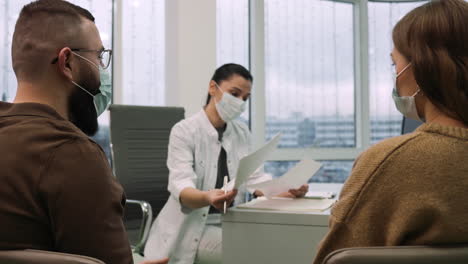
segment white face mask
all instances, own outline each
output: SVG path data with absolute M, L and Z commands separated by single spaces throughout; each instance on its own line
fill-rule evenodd
M 394 86 L 393 90 L 392 95 L 395 105 L 399 112 L 403 114 L 405 117 L 420 121 L 422 121 L 422 118 L 418 116 L 415 100 L 415 96 L 420 92 L 420 88 L 411 96 L 399 96 L 397 88 L 397 80 L 400 75 L 408 69 L 411 64 L 410 62 L 403 70 L 398 73 L 394 75 Z
M 215 104 L 218 113 L 220 117 L 223 121 L 228 122 L 237 118 L 245 111 L 246 106 L 246 102 L 243 100 L 235 97 L 228 93 L 223 91 L 218 85 L 216 82 L 215 84 L 219 90 L 220 89 L 223 93 L 221 100 Z

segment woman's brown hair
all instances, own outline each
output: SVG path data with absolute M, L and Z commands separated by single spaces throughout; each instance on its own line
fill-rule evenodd
M 436 0 L 423 5 L 413 10 L 401 19 L 393 30 L 393 40 L 396 49 L 411 62 L 415 79 L 417 83 L 428 99 L 441 110 L 450 116 L 459 120 L 468 125 L 468 3 L 461 0 Z

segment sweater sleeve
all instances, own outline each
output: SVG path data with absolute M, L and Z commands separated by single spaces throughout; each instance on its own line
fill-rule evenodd
M 321 264 L 325 257 L 330 253 L 338 249 L 359 246 L 375 245 L 380 243 L 379 237 L 368 232 L 371 223 L 371 219 L 364 220 L 367 216 L 349 218 L 349 215 L 355 206 L 363 206 L 358 204 L 358 200 L 361 192 L 367 182 L 371 170 L 362 167 L 358 160 L 357 161 L 349 178 L 344 186 L 339 199 L 332 210 L 329 221 L 329 231 L 325 237 L 321 242 L 318 249 L 314 264 Z M 362 157 L 360 160 L 363 161 Z
M 62 145 L 53 153 L 39 184 L 40 194 L 47 207 L 51 225 L 51 230 L 55 243 L 55 247 L 57 251 L 94 257 L 107 263 L 124 264 L 129 264 L 133 262 L 130 247 L 122 219 L 125 200 L 123 189 L 114 177 L 104 154 L 97 144 L 87 139 L 76 139 Z

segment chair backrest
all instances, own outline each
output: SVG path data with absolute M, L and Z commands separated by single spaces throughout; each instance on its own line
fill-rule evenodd
M 402 124 L 402 128 L 401 135 L 413 132 L 416 128 L 420 126 L 424 122 L 418 121 L 404 117 L 403 116 Z
M 11 264 L 106 264 L 99 260 L 90 257 L 70 254 L 47 251 L 35 250 L 29 250 L 12 250 L 0 251 L 0 263 Z
M 184 109 L 176 107 L 161 107 L 118 105 L 111 105 L 110 110 L 110 133 L 114 172 L 117 178 L 124 188 L 128 199 L 143 200 L 149 202 L 153 211 L 153 216 L 156 216 L 163 207 L 169 196 L 167 189 L 168 179 L 167 156 L 169 136 L 172 128 L 176 123 L 184 118 Z
M 325 264 L 464 264 L 468 263 L 468 245 L 456 245 L 452 246 L 406 246 L 384 247 L 374 247 L 352 248 L 339 249 L 329 254 L 322 263 Z

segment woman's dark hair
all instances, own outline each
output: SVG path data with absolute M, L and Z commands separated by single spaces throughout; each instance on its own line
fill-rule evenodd
M 249 71 L 244 67 L 241 65 L 233 63 L 229 63 L 223 65 L 217 69 L 216 70 L 211 80 L 215 81 L 218 85 L 220 85 L 222 81 L 228 80 L 234 76 L 234 75 L 238 75 L 248 81 L 253 82 L 253 78 Z M 208 93 L 206 104 L 207 106 L 210 101 L 212 96 Z
M 461 0 L 434 0 L 411 11 L 399 21 L 393 30 L 393 40 L 396 48 L 406 59 L 412 63 L 415 80 L 420 88 L 431 102 L 446 114 L 461 121 L 468 125 L 468 3 Z

